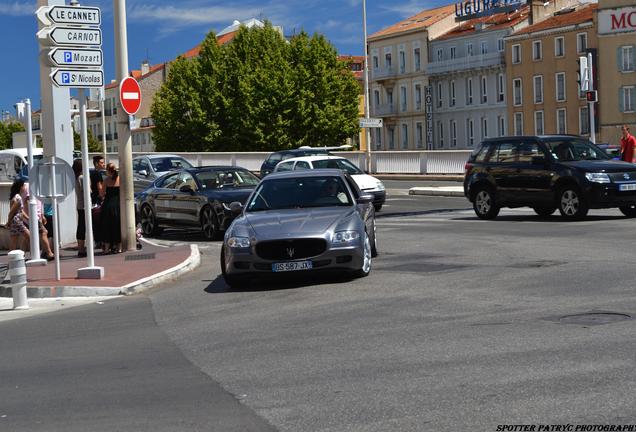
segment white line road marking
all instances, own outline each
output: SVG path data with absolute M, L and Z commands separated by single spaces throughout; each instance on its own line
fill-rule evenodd
M 123 92 L 122 97 L 122 99 L 131 100 L 138 100 L 139 98 L 139 93 L 135 92 Z

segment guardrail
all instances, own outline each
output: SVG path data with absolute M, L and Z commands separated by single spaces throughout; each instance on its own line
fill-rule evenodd
M 464 165 L 470 154 L 470 150 L 431 150 L 427 151 L 371 151 L 371 172 L 378 174 L 460 174 L 464 172 Z M 259 171 L 262 163 L 271 152 L 240 152 L 190 153 L 183 152 L 173 153 L 139 153 L 135 152 L 132 157 L 148 154 L 172 154 L 181 156 L 196 166 L 217 165 L 225 165 L 240 166 L 252 171 Z M 366 170 L 367 164 L 367 153 L 358 151 L 354 152 L 339 152 L 333 153 L 347 158 L 361 169 Z M 108 153 L 106 162 L 112 162 L 118 165 L 118 154 Z M 92 153 L 90 157 L 96 154 Z

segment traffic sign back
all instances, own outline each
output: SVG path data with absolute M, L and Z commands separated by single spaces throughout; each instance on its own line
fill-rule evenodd
M 140 107 L 142 98 L 140 86 L 136 80 L 131 77 L 127 77 L 120 83 L 120 102 L 123 109 L 128 115 L 135 115 Z

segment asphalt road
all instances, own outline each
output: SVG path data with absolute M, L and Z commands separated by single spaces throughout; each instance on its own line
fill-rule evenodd
M 530 209 L 504 210 L 495 221 L 479 221 L 463 198 L 411 197 L 393 191 L 378 220 L 380 254 L 369 277 L 355 280 L 311 277 L 272 282 L 260 281 L 244 291 L 230 291 L 219 276 L 219 242 L 205 243 L 196 233 L 170 232 L 156 242 L 166 245 L 195 242 L 202 246 L 202 266 L 178 281 L 135 298 L 1 324 L 3 361 L 0 365 L 0 392 L 8 402 L 0 402 L 0 429 L 8 430 L 92 430 L 106 430 L 186 430 L 177 420 L 192 417 L 187 430 L 233 430 L 218 427 L 224 412 L 233 424 L 245 420 L 256 429 L 272 426 L 279 431 L 495 431 L 499 424 L 636 424 L 634 388 L 636 309 L 631 268 L 634 262 L 633 232 L 636 223 L 614 210 L 593 211 L 585 222 L 564 222 L 560 217 L 538 218 Z M 125 428 L 125 419 L 138 419 L 133 428 Z M 34 421 L 47 422 L 55 427 L 39 427 Z M 16 344 L 19 348 L 15 354 L 6 355 Z

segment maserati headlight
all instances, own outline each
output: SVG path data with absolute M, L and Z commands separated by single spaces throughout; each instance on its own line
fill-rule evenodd
M 247 237 L 230 237 L 227 241 L 227 245 L 231 248 L 249 248 L 251 244 L 249 238 Z
M 334 235 L 332 242 L 334 244 L 346 244 L 351 243 L 359 239 L 360 235 L 357 231 L 337 231 Z
M 586 173 L 585 176 L 588 181 L 596 183 L 610 183 L 611 181 L 609 177 L 606 173 L 599 173 L 594 172 L 590 173 Z

